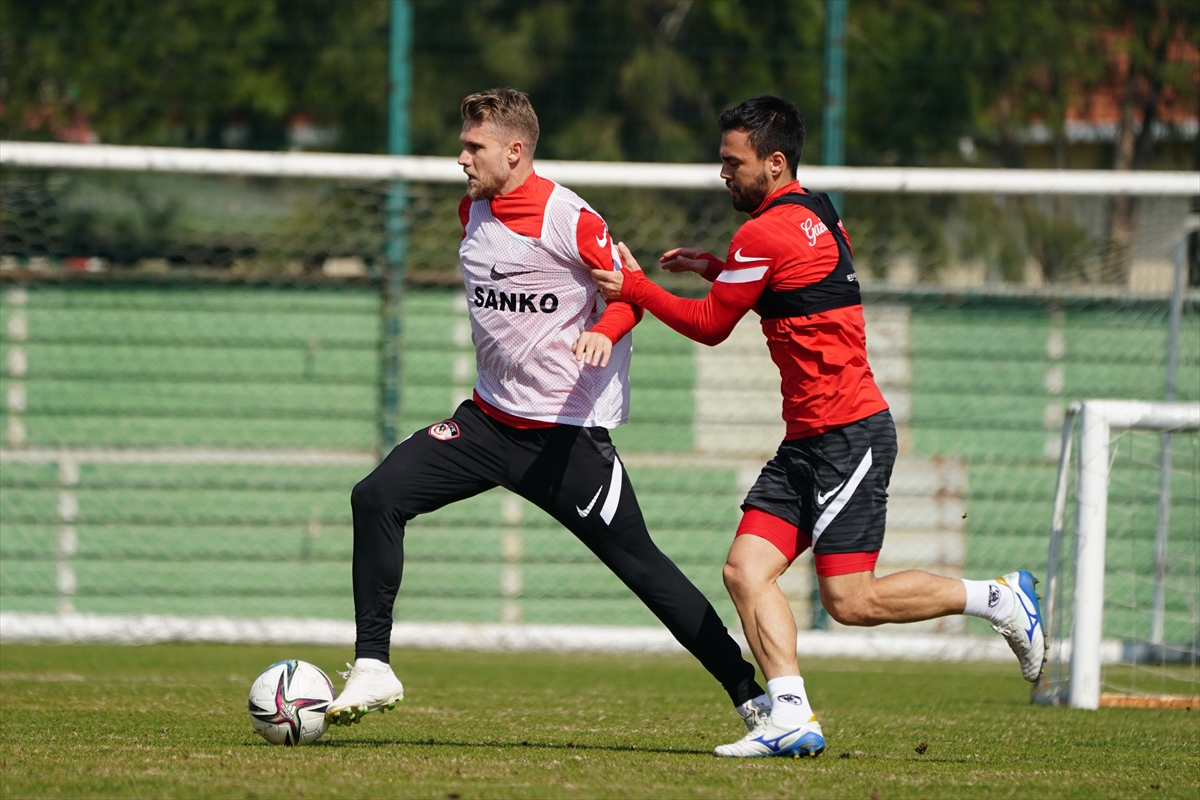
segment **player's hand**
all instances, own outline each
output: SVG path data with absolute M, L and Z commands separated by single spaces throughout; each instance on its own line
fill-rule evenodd
M 660 267 L 666 271 L 675 273 L 689 271 L 702 275 L 707 269 L 710 263 L 703 257 L 706 252 L 699 248 L 691 247 L 681 247 L 666 251 L 660 258 Z
M 640 266 L 627 247 L 623 242 L 619 242 L 616 247 L 624 265 L 622 269 L 614 271 L 606 270 L 591 270 L 591 276 L 601 294 L 608 300 L 614 300 L 619 299 L 624 281 L 624 274 L 625 270 L 634 271 L 641 271 Z
M 582 333 L 572 346 L 572 351 L 577 360 L 588 366 L 606 367 L 609 362 L 613 344 L 609 338 L 603 334 L 588 331 Z
M 608 300 L 618 299 L 623 285 L 623 271 L 592 269 L 591 276 L 601 294 Z
M 621 257 L 625 269 L 633 271 L 642 271 L 640 266 L 624 242 L 618 242 L 617 245 L 618 252 Z

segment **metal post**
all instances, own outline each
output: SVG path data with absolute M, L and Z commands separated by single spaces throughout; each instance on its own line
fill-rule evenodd
M 811 589 L 810 594 L 810 625 L 812 630 L 827 630 L 829 626 L 829 615 L 822 603 L 818 578 L 815 569 L 815 559 L 810 564 Z
M 1065 527 L 1070 465 L 1074 438 L 1074 430 L 1080 410 L 1079 404 L 1071 404 L 1066 410 L 1063 423 L 1059 463 L 1058 467 L 1046 574 L 1046 586 L 1042 608 L 1043 614 L 1043 629 L 1049 643 L 1061 643 L 1063 625 L 1060 616 L 1062 599 L 1061 550 Z M 1045 702 L 1055 705 L 1062 703 L 1062 674 L 1061 659 L 1052 648 L 1049 669 L 1032 689 L 1032 697 L 1035 702 Z M 1064 649 L 1059 645 L 1058 653 L 1062 653 Z
M 386 208 L 384 353 L 380 441 L 381 452 L 386 453 L 398 441 L 401 401 L 401 309 L 407 242 L 407 222 L 408 184 L 398 181 L 392 183 L 387 198 Z M 409 109 L 411 98 L 411 51 L 413 14 L 410 0 L 391 0 L 390 11 L 389 81 L 388 104 L 388 132 L 387 143 L 389 155 L 407 155 L 410 150 L 410 135 Z
M 849 0 L 826 0 L 825 52 L 824 107 L 822 147 L 822 161 L 825 166 L 841 166 L 844 162 L 844 137 L 845 115 L 846 72 L 845 34 Z M 842 192 L 830 192 L 830 197 L 836 209 L 842 215 Z
M 1168 543 L 1171 491 L 1172 443 L 1172 432 L 1166 431 L 1161 436 L 1161 453 L 1157 524 L 1155 544 L 1155 579 L 1152 610 L 1150 643 L 1161 646 L 1164 642 L 1165 614 L 1165 584 L 1168 567 Z M 1179 341 L 1182 313 L 1183 287 L 1183 274 L 1187 240 L 1186 236 L 1175 248 L 1173 286 L 1170 309 L 1168 349 L 1164 398 L 1169 402 L 1175 399 L 1179 354 Z
M 1101 683 L 1100 650 L 1102 632 L 1105 574 L 1109 439 L 1110 426 L 1103 409 L 1084 401 L 1079 422 L 1080 440 L 1075 556 L 1076 562 L 1075 595 L 1068 703 L 1071 708 L 1097 709 L 1099 705 Z
M 849 0 L 826 0 L 825 56 L 824 103 L 822 148 L 822 161 L 825 166 L 841 166 L 844 160 L 845 57 L 845 31 Z M 811 574 L 812 586 L 810 597 L 811 605 L 811 628 L 817 630 L 826 630 L 829 625 L 829 617 L 821 602 L 814 562 Z M 842 212 L 842 192 L 830 192 L 829 196 L 840 216 Z
M 410 152 L 410 133 L 409 110 L 411 99 L 411 55 L 413 14 L 410 0 L 391 0 L 389 71 L 389 107 L 388 152 L 393 155 L 404 155 Z

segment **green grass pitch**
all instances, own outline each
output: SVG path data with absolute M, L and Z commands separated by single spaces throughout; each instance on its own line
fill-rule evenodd
M 741 725 L 718 686 L 689 657 L 519 654 L 400 651 L 393 658 L 408 695 L 395 712 L 371 715 L 352 728 L 333 728 L 313 746 L 292 749 L 267 745 L 251 731 L 245 701 L 252 678 L 272 661 L 291 656 L 314 662 L 332 675 L 350 653 L 331 648 L 170 645 L 137 647 L 4 645 L 0 650 L 0 798 L 96 797 L 267 798 L 618 798 L 1024 798 L 1197 797 L 1200 785 L 1200 709 L 1072 711 L 1031 706 L 1016 665 L 807 661 L 809 693 L 822 718 L 829 749 L 818 759 L 723 760 L 710 756 L 712 746 L 742 735 Z

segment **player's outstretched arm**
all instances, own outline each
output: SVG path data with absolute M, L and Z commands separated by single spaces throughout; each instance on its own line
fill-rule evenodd
M 743 315 L 753 307 L 765 284 L 767 269 L 755 270 L 751 280 L 716 281 L 707 296 L 702 301 L 676 297 L 644 277 L 637 262 L 624 243 L 618 243 L 617 248 L 625 267 L 618 271 L 592 270 L 591 275 L 603 296 L 612 299 L 623 299 L 641 306 L 675 330 L 694 340 L 710 346 L 718 344 L 726 339 Z

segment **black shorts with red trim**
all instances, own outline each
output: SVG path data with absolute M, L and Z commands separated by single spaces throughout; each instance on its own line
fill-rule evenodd
M 811 543 L 815 556 L 876 553 L 881 549 L 886 521 L 887 489 L 897 453 L 896 433 L 890 411 L 885 410 L 867 418 L 818 435 L 782 442 L 775 456 L 766 464 L 741 506 L 748 516 L 739 533 L 756 533 L 772 541 L 791 561 Z M 755 525 L 754 509 L 780 519 L 789 525 Z M 780 529 L 795 527 L 797 542 L 777 541 Z

